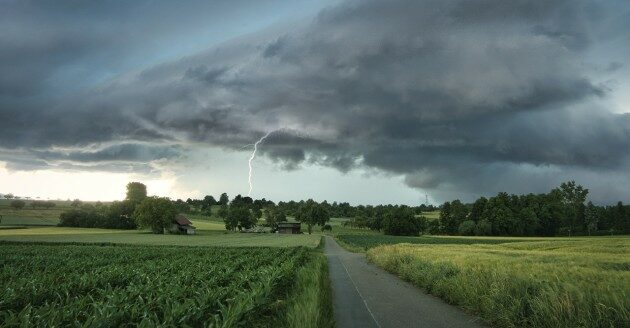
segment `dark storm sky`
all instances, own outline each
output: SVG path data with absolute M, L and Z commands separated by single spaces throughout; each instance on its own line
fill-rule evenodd
M 498 192 L 543 192 L 571 178 L 591 189 L 591 198 L 597 202 L 630 201 L 630 32 L 630 2 L 573 0 L 305 1 L 55 1 L 3 1 L 0 13 L 0 159 L 9 171 L 38 170 L 125 172 L 158 176 L 164 171 L 177 173 L 204 163 L 197 153 L 214 148 L 228 154 L 276 129 L 259 152 L 282 173 L 322 167 L 336 168 L 340 175 L 364 172 L 404 178 L 401 183 L 438 201 L 456 198 L 469 199 Z M 309 198 L 308 193 L 274 191 L 281 198 Z M 381 193 L 389 191 L 357 189 L 351 199 L 362 202 L 362 193 Z M 316 170 L 300 183 L 311 184 L 320 181 Z M 233 163 L 217 161 L 211 169 L 216 172 Z M 324 187 L 317 196 L 328 198 Z M 181 181 L 183 189 L 190 176 Z

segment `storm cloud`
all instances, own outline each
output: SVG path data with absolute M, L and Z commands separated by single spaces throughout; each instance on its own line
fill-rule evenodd
M 235 38 L 204 50 L 138 70 L 125 68 L 102 56 L 116 46 L 139 52 L 133 38 L 121 40 L 95 23 L 82 30 L 50 29 L 54 35 L 34 35 L 32 22 L 22 21 L 0 37 L 0 77 L 0 160 L 7 160 L 14 169 L 29 169 L 60 163 L 101 165 L 122 162 L 132 165 L 182 157 L 197 147 L 219 147 L 235 151 L 270 131 L 274 131 L 260 151 L 284 168 L 294 170 L 306 163 L 334 167 L 345 173 L 356 168 L 374 169 L 404 176 L 408 186 L 431 192 L 435 199 L 464 198 L 498 192 L 543 192 L 566 179 L 574 179 L 592 188 L 594 199 L 605 203 L 630 196 L 630 115 L 611 111 L 609 99 L 616 87 L 605 74 L 626 67 L 630 53 L 616 53 L 610 56 L 593 56 L 610 44 L 630 42 L 619 28 L 630 28 L 630 6 L 621 2 L 574 0 L 532 1 L 471 0 L 399 1 L 349 1 L 324 9 L 309 21 L 272 28 Z M 85 87 L 49 84 L 52 75 L 63 84 L 77 79 L 63 67 L 80 62 L 93 63 L 97 60 L 117 69 L 113 78 L 97 79 Z M 81 147 L 93 149 L 69 152 L 58 149 Z

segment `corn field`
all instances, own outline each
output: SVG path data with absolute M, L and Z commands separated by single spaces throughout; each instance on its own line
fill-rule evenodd
M 208 327 L 271 326 L 283 308 L 283 300 L 297 271 L 308 258 L 308 251 L 303 248 L 224 248 L 157 246 L 96 246 L 74 245 L 18 244 L 0 243 L 0 322 L 7 327 L 32 326 L 118 327 L 123 326 L 204 326 Z

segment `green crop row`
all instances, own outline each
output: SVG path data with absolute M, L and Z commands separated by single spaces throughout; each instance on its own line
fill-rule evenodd
M 283 309 L 283 299 L 292 285 L 296 273 L 308 258 L 309 252 L 304 248 L 227 248 L 152 246 L 102 246 L 11 244 L 0 244 L 0 320 L 3 326 L 65 326 L 88 327 L 153 326 L 208 326 L 212 327 L 257 326 L 269 326 Z

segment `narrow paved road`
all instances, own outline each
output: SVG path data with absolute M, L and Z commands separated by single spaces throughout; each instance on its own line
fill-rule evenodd
M 395 276 L 373 265 L 367 263 L 364 254 L 351 253 L 340 247 L 332 237 L 326 235 L 325 253 L 328 260 L 333 293 L 333 302 L 335 319 L 338 328 L 362 327 L 430 327 L 434 328 L 447 327 L 485 327 L 480 319 L 466 314 L 459 309 L 446 303 L 438 298 L 424 293 L 419 289 Z

